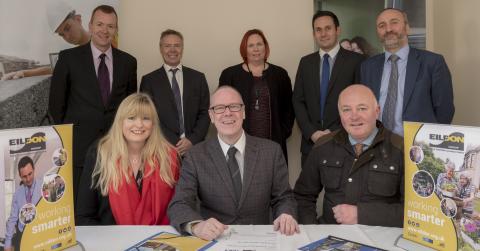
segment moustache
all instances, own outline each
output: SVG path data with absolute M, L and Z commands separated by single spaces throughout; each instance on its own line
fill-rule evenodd
M 391 31 L 386 33 L 385 33 L 384 37 L 387 37 L 391 35 L 396 36 L 398 39 L 400 36 L 397 32 Z

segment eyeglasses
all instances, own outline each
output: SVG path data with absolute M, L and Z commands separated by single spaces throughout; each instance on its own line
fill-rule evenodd
M 245 105 L 241 104 L 232 104 L 228 105 L 219 105 L 208 108 L 210 109 L 208 110 L 212 110 L 215 114 L 221 114 L 225 112 L 227 108 L 228 108 L 230 112 L 239 112 L 242 108 Z

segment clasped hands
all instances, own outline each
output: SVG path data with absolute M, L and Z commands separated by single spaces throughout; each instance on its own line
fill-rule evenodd
M 223 224 L 214 218 L 210 218 L 200 222 L 192 226 L 192 233 L 193 235 L 202 239 L 210 241 L 219 237 L 229 227 Z M 281 234 L 288 235 L 292 235 L 300 232 L 298 224 L 296 220 L 290 215 L 284 213 L 279 216 L 273 223 L 274 231 L 280 231 Z

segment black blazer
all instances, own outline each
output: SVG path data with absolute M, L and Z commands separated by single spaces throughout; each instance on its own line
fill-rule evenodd
M 293 94 L 293 104 L 295 111 L 297 122 L 302 132 L 302 138 L 301 151 L 304 155 L 309 153 L 314 143 L 310 138 L 314 131 L 330 129 L 331 131 L 340 128 L 340 121 L 337 104 L 340 92 L 348 86 L 360 80 L 360 64 L 365 59 L 363 55 L 340 48 L 335 60 L 330 78 L 324 112 L 323 122 L 320 117 L 320 55 L 318 51 L 303 57 L 300 61 L 296 76 L 295 84 Z
M 70 123 L 74 124 L 73 135 L 73 144 L 74 166 L 79 167 L 83 166 L 85 154 L 90 144 L 91 144 L 109 130 L 118 107 L 121 101 L 130 94 L 136 92 L 137 88 L 137 74 L 136 76 L 137 63 L 135 58 L 127 53 L 114 48 L 112 48 L 113 65 L 113 79 L 110 97 L 106 107 L 103 103 L 95 69 L 90 43 L 81 46 L 61 51 L 51 79 L 50 95 L 49 100 L 49 112 L 53 119 L 55 124 L 65 124 Z
M 269 89 L 271 102 L 271 132 L 272 140 L 280 144 L 282 148 L 284 155 L 288 163 L 286 141 L 291 134 L 295 117 L 292 104 L 292 84 L 287 72 L 283 68 L 269 63 L 269 67 L 263 72 L 263 76 L 266 80 Z M 239 65 L 232 66 L 222 71 L 219 81 L 219 85 L 230 85 L 239 91 L 245 104 L 246 117 L 248 118 L 249 116 L 251 100 L 251 90 L 254 84 L 252 74 L 246 71 L 242 68 L 242 64 L 237 64 Z M 249 119 L 245 119 L 243 125 L 243 127 L 247 133 L 250 133 Z
M 188 67 L 182 66 L 183 76 L 183 98 L 182 96 L 185 136 L 194 144 L 203 141 L 208 131 L 210 121 L 208 113 L 209 103 L 209 91 L 207 82 L 204 74 Z M 164 135 L 169 142 L 174 145 L 180 140 L 180 133 L 179 120 L 175 100 L 168 77 L 163 66 L 162 67 L 142 77 L 139 91 L 147 93 L 151 96 L 155 105 L 160 121 L 161 128 Z
M 88 149 L 85 159 L 85 165 L 80 180 L 80 184 L 78 190 L 78 201 L 82 202 L 78 204 L 75 213 L 75 221 L 76 225 L 117 225 L 110 206 L 108 196 L 102 196 L 100 189 L 91 189 L 92 179 L 92 174 L 95 166 L 97 154 L 97 145 L 98 141 Z

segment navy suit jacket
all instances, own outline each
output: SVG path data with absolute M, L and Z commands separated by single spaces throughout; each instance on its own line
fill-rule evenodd
M 204 74 L 190 68 L 183 66 L 183 94 L 182 98 L 185 135 L 194 145 L 203 141 L 208 131 L 210 121 L 208 113 L 209 103 L 209 91 L 207 82 Z M 160 124 L 163 134 L 170 143 L 174 145 L 180 140 L 180 130 L 179 119 L 173 91 L 164 67 L 162 67 L 142 77 L 139 91 L 147 93 L 151 96 L 156 108 L 160 120 Z
M 328 129 L 332 132 L 340 127 L 340 120 L 338 110 L 338 96 L 345 88 L 357 82 L 360 78 L 360 64 L 365 59 L 363 55 L 340 48 L 333 66 L 328 87 L 328 91 L 324 111 L 324 115 L 323 122 L 320 116 L 320 55 L 318 51 L 302 57 L 299 64 L 296 76 L 292 99 L 297 122 L 302 132 L 301 152 L 305 155 L 309 153 L 314 144 L 310 138 L 315 131 Z
M 412 121 L 419 122 L 448 124 L 452 121 L 455 110 L 453 100 L 453 94 L 451 74 L 444 59 L 441 55 L 428 51 L 410 48 L 408 58 L 405 82 L 403 102 L 403 121 Z M 385 59 L 385 54 L 383 53 L 370 58 L 361 64 L 361 82 L 371 88 L 378 100 L 380 94 L 381 82 Z

